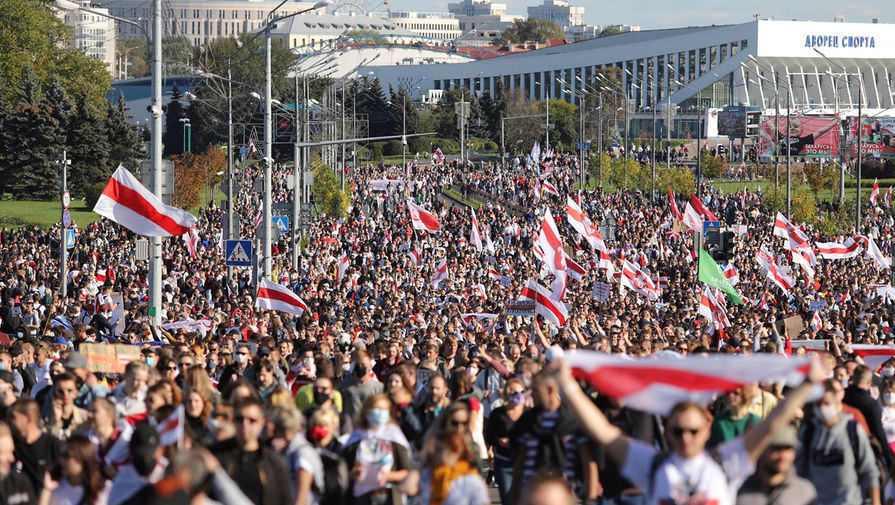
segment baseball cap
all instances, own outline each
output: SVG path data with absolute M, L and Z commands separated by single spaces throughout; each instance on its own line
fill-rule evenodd
M 791 425 L 788 425 L 774 432 L 769 445 L 771 447 L 790 447 L 798 449 L 799 443 L 795 428 Z
M 129 448 L 134 459 L 143 459 L 154 458 L 156 450 L 160 443 L 160 436 L 157 430 L 145 422 L 137 425 L 133 433 L 129 442 Z
M 87 367 L 87 360 L 85 356 L 77 351 L 72 351 L 68 356 L 63 364 L 65 368 L 75 369 Z

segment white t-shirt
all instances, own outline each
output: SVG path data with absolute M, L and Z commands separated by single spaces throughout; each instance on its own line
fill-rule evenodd
M 488 487 L 483 478 L 477 474 L 467 474 L 455 479 L 450 483 L 444 505 L 487 505 L 491 503 Z M 419 503 L 428 504 L 431 497 L 431 474 L 429 468 L 420 471 L 420 486 Z
M 744 480 L 754 472 L 754 465 L 745 449 L 742 438 L 738 437 L 715 447 L 725 469 L 722 469 L 707 451 L 691 459 L 684 459 L 676 454 L 671 454 L 655 472 L 652 495 L 647 497 L 647 505 L 731 505 L 735 503 L 736 492 Z M 631 439 L 622 473 L 631 482 L 649 493 L 652 461 L 659 453 L 654 447 L 638 440 Z

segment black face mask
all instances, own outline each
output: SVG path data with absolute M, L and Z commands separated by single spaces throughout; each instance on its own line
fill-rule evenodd
M 147 458 L 132 458 L 132 464 L 139 475 L 145 477 L 149 475 L 154 469 L 156 465 L 156 460 L 152 457 Z
M 367 374 L 367 369 L 366 365 L 356 364 L 354 369 L 354 373 L 356 377 L 360 378 Z
M 315 390 L 313 393 L 314 404 L 321 405 L 328 401 L 330 398 L 329 394 Z

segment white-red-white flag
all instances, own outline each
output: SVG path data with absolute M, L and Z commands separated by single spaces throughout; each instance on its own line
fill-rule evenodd
M 872 237 L 867 236 L 867 256 L 873 260 L 878 270 L 879 269 L 889 269 L 891 265 L 891 258 L 883 255 L 883 254 L 876 244 Z
M 723 273 L 730 283 L 732 287 L 733 286 L 739 283 L 739 278 L 738 271 L 732 263 L 728 263 L 723 269 Z
M 189 213 L 178 208 L 166 205 L 143 185 L 124 166 L 119 166 L 110 178 L 103 192 L 94 206 L 94 212 L 107 218 L 142 236 L 157 237 L 181 236 L 195 226 L 197 219 Z
M 479 254 L 482 250 L 482 240 L 479 226 L 477 218 L 474 209 L 470 209 L 471 211 L 471 223 L 470 240 L 470 244 L 474 247 Z
M 658 288 L 649 276 L 635 265 L 628 261 L 625 261 L 621 272 L 620 283 L 621 287 L 630 289 L 648 298 L 654 300 L 659 298 L 659 292 Z
M 263 210 L 259 210 L 259 211 L 255 219 L 254 225 L 253 228 L 256 229 L 261 224 L 263 217 Z
M 300 316 L 307 309 L 307 305 L 293 292 L 287 288 L 269 279 L 264 278 L 260 281 L 256 298 L 255 307 L 270 310 L 275 310 Z
M 467 328 L 472 329 L 475 327 L 475 323 L 478 322 L 484 326 L 485 322 L 495 320 L 498 316 L 497 314 L 489 313 L 464 313 L 466 314 L 461 314 L 461 318 Z
M 411 219 L 413 229 L 417 230 L 426 231 L 432 233 L 437 233 L 440 228 L 440 223 L 433 213 L 429 212 L 422 207 L 415 204 L 409 199 L 406 201 Z
M 893 195 L 892 186 L 890 186 L 887 191 L 884 197 L 884 204 L 886 208 L 891 208 L 892 197 Z
M 433 163 L 436 164 L 442 164 L 444 161 L 444 156 L 440 148 L 441 147 L 437 147 L 433 153 Z
M 595 250 L 602 251 L 607 251 L 605 243 L 598 229 L 592 223 L 588 217 L 577 203 L 570 197 L 567 198 L 567 219 L 570 224 Z
M 669 189 L 669 197 L 671 209 L 674 215 L 680 222 L 683 218 L 677 206 L 674 195 L 671 189 Z
M 415 248 L 408 251 L 408 256 L 410 261 L 414 267 L 418 269 L 421 264 L 421 256 L 422 254 L 419 248 Z
M 159 445 L 164 446 L 177 445 L 182 447 L 185 423 L 185 409 L 183 405 L 179 405 L 171 415 L 159 424 L 157 428 L 159 433 Z
M 849 236 L 843 243 L 833 242 L 816 242 L 817 252 L 825 259 L 847 259 L 857 256 L 861 251 L 860 243 Z
M 709 287 L 705 287 L 701 299 L 697 312 L 708 319 L 717 329 L 723 329 L 732 326 L 723 306 L 719 302 L 714 295 Z
M 877 205 L 878 198 L 879 192 L 879 186 L 878 181 L 876 178 L 870 194 L 870 203 L 875 206 Z
M 183 240 L 191 257 L 193 258 L 196 257 L 199 241 L 199 237 L 196 228 L 191 228 L 188 232 L 182 235 Z
M 564 303 L 554 299 L 552 294 L 545 288 L 530 278 L 526 286 L 522 291 L 521 297 L 535 302 L 535 312 L 558 327 L 563 327 L 568 317 L 568 311 Z
M 895 356 L 895 347 L 883 345 L 861 344 L 852 344 L 851 347 L 854 354 L 860 356 L 866 365 L 875 371 L 881 367 L 884 363 Z
M 441 260 L 441 261 L 436 268 L 434 275 L 430 282 L 431 286 L 435 286 L 447 279 L 449 274 L 447 262 L 446 258 Z
M 554 184 L 550 182 L 545 180 L 542 184 L 542 189 L 546 192 L 554 195 L 555 196 L 559 196 L 559 193 L 557 189 Z
M 342 280 L 350 264 L 350 262 L 347 254 L 343 253 L 339 259 L 337 265 L 337 271 L 336 280 Z
M 785 273 L 780 270 L 775 263 L 768 264 L 767 277 L 785 292 L 788 293 L 795 284 L 795 281 Z
M 582 280 L 585 275 L 587 275 L 587 270 L 580 264 L 576 262 L 564 251 L 568 274 L 574 279 L 578 280 Z
M 664 416 L 679 402 L 690 401 L 705 406 L 719 395 L 734 390 L 751 383 L 784 381 L 793 385 L 802 383 L 810 367 L 810 360 L 802 357 L 783 359 L 776 355 L 758 354 L 747 356 L 733 356 L 721 355 L 705 356 L 689 355 L 685 357 L 650 356 L 649 358 L 635 359 L 592 351 L 575 350 L 565 352 L 565 360 L 571 368 L 574 377 L 588 381 L 602 394 L 621 401 L 630 408 Z
M 774 226 L 773 235 L 778 236 L 787 240 L 789 249 L 810 249 L 810 245 L 808 237 L 800 228 L 796 226 L 780 212 L 778 212 L 775 219 Z
M 547 270 L 555 276 L 555 280 L 552 284 L 552 294 L 557 301 L 561 300 L 565 294 L 568 272 L 561 237 L 551 212 L 549 208 L 546 208 L 539 233 L 535 245 L 540 247 L 543 255 L 542 260 Z

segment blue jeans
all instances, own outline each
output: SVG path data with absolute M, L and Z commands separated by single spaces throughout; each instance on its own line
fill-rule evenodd
M 646 503 L 644 495 L 621 495 L 615 497 L 598 499 L 598 503 L 601 505 L 645 505 Z
M 506 505 L 510 504 L 511 493 L 513 477 L 513 465 L 512 461 L 508 461 L 495 456 L 493 464 L 493 470 L 495 479 L 497 483 L 501 504 Z

